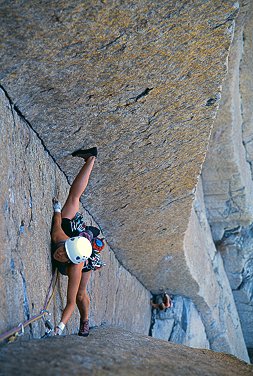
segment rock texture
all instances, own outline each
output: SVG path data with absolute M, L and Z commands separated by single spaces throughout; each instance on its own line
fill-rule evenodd
M 173 299 L 173 307 L 164 311 L 162 311 L 155 309 L 153 310 L 151 330 L 150 334 L 154 337 L 175 343 L 182 344 L 197 348 L 205 348 L 209 349 L 210 347 L 203 323 L 198 311 L 190 299 L 184 298 L 176 295 Z
M 235 35 L 231 49 L 228 66 L 228 74 L 223 89 L 219 112 L 214 124 L 214 128 L 211 138 L 209 148 L 202 172 L 204 192 L 208 218 L 216 245 L 223 258 L 225 267 L 234 295 L 246 343 L 248 348 L 253 348 L 252 315 L 252 287 L 253 283 L 252 266 L 253 251 L 252 244 L 252 230 L 253 212 L 252 201 L 253 193 L 252 170 L 252 146 L 253 132 L 252 123 L 253 119 L 252 115 L 253 101 L 252 97 L 253 79 L 252 75 L 253 61 L 252 57 L 253 45 L 252 31 L 253 23 L 253 2 L 245 3 L 236 22 Z
M 0 173 L 0 214 L 2 219 L 0 227 L 1 250 L 0 259 L 0 282 L 1 292 L 0 317 L 0 334 L 36 314 L 42 309 L 52 274 L 50 246 L 50 232 L 52 213 L 52 196 L 57 195 L 64 203 L 69 186 L 63 174 L 46 151 L 37 136 L 31 129 L 24 119 L 19 116 L 1 89 L 0 94 L 0 116 L 1 120 L 0 129 L 1 136 L 0 143 L 1 166 Z M 131 275 L 119 264 L 108 245 L 102 255 L 106 265 L 101 271 L 93 272 L 89 287 L 89 291 L 91 299 L 91 325 L 99 325 L 103 323 L 114 324 L 133 331 L 148 334 L 151 316 L 149 303 L 150 293 Z M 60 276 L 55 299 L 49 309 L 52 314 L 51 320 L 58 322 L 66 301 L 66 287 L 67 277 Z M 41 319 L 25 330 L 26 336 L 39 337 L 46 331 Z M 67 332 L 71 333 L 76 332 L 79 322 L 77 311 L 67 326 Z M 85 217 L 88 224 L 96 224 L 91 216 L 85 211 Z M 96 177 L 96 167 L 92 179 Z
M 50 246 L 49 239 L 50 223 L 47 219 L 52 217 L 51 200 L 55 194 L 63 201 L 68 189 L 68 185 L 63 175 L 54 163 L 35 134 L 26 122 L 16 112 L 3 91 L 1 91 L 1 117 L 4 121 L 1 126 L 2 142 L 1 146 L 3 169 L 1 173 L 2 215 L 6 220 L 1 228 L 1 232 L 5 250 L 2 255 L 1 266 L 1 281 L 2 291 L 6 292 L 1 309 L 1 333 L 14 326 L 40 311 L 44 300 L 51 276 Z M 119 265 L 108 246 L 102 257 L 107 265 L 101 271 L 93 273 L 89 288 L 91 299 L 91 325 L 101 325 L 101 323 L 109 323 L 139 332 L 148 334 L 151 314 L 149 303 L 150 295 L 137 280 Z M 198 347 L 210 347 L 201 318 L 189 299 L 184 301 L 179 296 L 174 302 L 174 326 L 167 338 L 163 327 L 163 339 Z M 66 277 L 60 277 L 56 298 L 50 310 L 53 314 L 52 321 L 58 322 L 65 303 L 66 293 Z M 41 336 L 44 332 L 44 325 L 39 321 L 26 330 L 26 335 L 32 337 Z M 78 320 L 77 312 L 68 324 L 67 333 L 77 332 Z M 162 338 L 157 331 L 158 320 L 151 335 Z M 85 212 L 86 219 L 89 224 L 93 224 L 93 219 Z M 229 350 L 246 359 L 242 351 Z M 217 345 L 214 348 L 223 350 L 224 344 Z M 17 289 L 18 285 L 22 285 L 22 289 Z M 33 272 L 36 264 L 36 273 Z M 96 169 L 91 178 L 96 174 Z M 217 324 L 216 333 L 219 329 Z M 38 251 L 40 255 L 38 260 Z
M 39 134 L 47 148 L 70 179 L 77 173 L 69 156 L 76 148 L 98 145 L 100 152 L 96 178 L 92 180 L 85 201 L 85 206 L 101 226 L 118 258 L 149 289 L 155 292 L 164 286 L 172 290 L 180 287 L 177 275 L 184 275 L 186 266 L 183 253 L 183 238 L 187 227 L 197 180 L 205 155 L 211 128 L 220 96 L 221 84 L 226 71 L 226 62 L 233 31 L 234 19 L 238 11 L 239 3 L 232 0 L 220 1 L 195 0 L 182 2 L 145 0 L 133 5 L 126 1 L 61 1 L 56 4 L 36 1 L 7 1 L 2 4 L 3 17 L 1 24 L 2 42 L 1 57 L 2 63 L 1 82 L 18 108 Z M 163 273 L 157 272 L 166 263 Z M 168 255 L 173 257 L 168 265 L 167 260 Z
M 224 267 L 221 255 L 217 251 L 213 242 L 211 231 L 206 216 L 201 180 L 200 178 L 198 185 L 195 199 L 187 231 L 185 235 L 185 253 L 190 273 L 195 282 L 194 290 L 188 289 L 187 296 L 191 297 L 201 315 L 210 345 L 210 349 L 217 350 L 222 349 L 222 351 L 234 354 L 247 361 L 248 357 L 242 333 L 240 322 L 229 282 Z
M 98 2 L 73 0 L 48 3 L 17 0 L 4 2 L 1 7 L 4 16 L 0 25 L 2 36 L 1 60 L 3 69 L 0 74 L 1 83 L 24 119 L 28 120 L 70 182 L 80 166 L 73 163 L 70 153 L 80 147 L 99 146 L 100 155 L 83 204 L 99 223 L 119 261 L 152 292 L 166 291 L 192 299 L 188 306 L 197 308 L 194 322 L 201 328 L 199 341 L 206 344 L 206 337 L 212 349 L 230 352 L 247 361 L 248 357 L 232 293 L 223 266 L 221 257 L 215 250 L 201 197 L 200 181 L 195 202 L 196 188 L 220 97 L 221 87 L 227 68 L 227 58 L 234 30 L 234 20 L 238 12 L 239 3 L 231 0 L 221 1 L 194 0 L 181 2 L 144 0 L 137 4 L 121 1 Z M 4 185 L 8 179 L 3 175 L 3 190 L 8 198 L 6 209 L 9 217 L 2 232 L 7 246 L 11 237 L 13 254 L 22 246 L 30 250 L 19 257 L 6 259 L 4 286 L 8 290 L 12 271 L 23 288 L 23 294 L 17 294 L 16 307 L 23 303 L 23 314 L 29 315 L 30 303 L 36 298 L 35 275 L 24 266 L 37 261 L 33 248 L 42 248 L 48 238 L 51 197 L 56 193 L 62 197 L 66 192 L 67 186 L 61 174 L 45 185 L 50 169 L 38 153 L 33 142 L 22 141 L 21 154 L 8 175 L 17 183 L 16 189 Z M 118 264 L 112 253 L 104 253 L 110 256 L 109 265 L 115 265 L 115 269 L 95 274 L 91 283 L 98 298 L 94 303 L 96 315 L 92 313 L 92 322 L 100 324 L 103 320 L 135 330 L 145 332 L 150 311 L 145 302 L 149 293 Z M 22 204 L 17 222 L 13 213 L 18 198 L 23 191 L 27 192 Z M 99 287 L 104 282 L 111 287 L 106 299 Z M 34 243 L 29 243 L 25 237 L 31 226 Z M 26 174 L 16 179 L 17 167 Z M 39 196 L 30 194 L 35 184 L 35 191 L 40 187 Z M 30 164 L 24 165 L 31 147 Z M 12 160 L 10 148 L 5 164 Z M 34 292 L 31 300 L 27 283 Z M 44 238 L 38 233 L 42 225 Z M 58 296 L 62 308 L 62 294 Z M 31 169 L 27 176 L 25 168 Z M 5 136 L 7 146 L 10 139 Z
M 187 230 L 185 236 L 184 250 L 188 266 L 188 274 L 184 275 L 185 280 L 178 282 L 185 286 L 184 294 L 192 299 L 191 300 L 180 297 L 175 299 L 175 304 L 173 308 L 164 313 L 158 313 L 153 316 L 153 321 L 151 333 L 154 337 L 172 341 L 177 343 L 190 344 L 194 347 L 210 348 L 217 351 L 222 351 L 233 354 L 247 361 L 248 357 L 239 318 L 231 289 L 223 263 L 222 255 L 217 250 L 213 241 L 211 231 L 207 220 L 202 187 L 202 181 L 199 179 L 194 202 Z M 193 278 L 195 284 L 187 286 L 187 279 Z M 246 290 L 250 292 L 251 283 Z M 227 256 L 228 262 L 232 260 Z M 248 321 L 252 321 L 250 317 Z
M 214 239 L 219 241 L 222 237 L 225 229 L 233 228 L 240 224 L 250 224 L 253 220 L 253 207 L 252 203 L 253 189 L 250 150 L 253 136 L 252 125 L 252 109 L 253 105 L 252 92 L 253 83 L 252 72 L 253 65 L 252 52 L 253 3 L 246 4 L 237 20 L 237 25 L 229 58 L 228 73 L 223 88 L 220 106 L 215 123 L 202 173 L 206 207 Z
M 253 348 L 253 330 L 252 326 L 253 308 L 253 224 L 249 227 L 241 227 L 225 231 L 223 238 L 219 244 L 218 248 L 224 261 L 224 265 L 227 273 L 234 296 L 241 322 L 245 341 L 248 348 Z
M 76 336 L 57 337 L 41 340 L 23 341 L 22 345 L 15 343 L 0 349 L 1 376 L 14 375 L 30 375 L 37 376 L 45 373 L 49 376 L 68 375 L 116 375 L 135 376 L 163 375 L 188 376 L 192 375 L 201 376 L 205 375 L 212 376 L 248 376 L 253 375 L 253 366 L 240 361 L 234 357 L 225 354 L 215 353 L 209 350 L 199 350 L 164 342 L 150 337 L 139 335 L 113 328 L 104 327 L 91 331 L 90 337 L 82 338 Z

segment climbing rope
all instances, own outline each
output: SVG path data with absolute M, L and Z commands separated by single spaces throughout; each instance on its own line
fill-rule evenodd
M 47 293 L 43 307 L 39 314 L 33 316 L 29 319 L 20 324 L 12 329 L 0 335 L 0 342 L 4 341 L 6 339 L 10 339 L 7 341 L 12 342 L 18 337 L 24 334 L 24 328 L 31 324 L 40 319 L 44 319 L 45 324 L 47 328 L 51 331 L 52 330 L 49 321 L 51 320 L 45 320 L 45 315 L 49 315 L 49 313 L 48 308 L 53 298 L 55 291 L 56 284 L 58 279 L 58 270 L 54 271 Z M 51 289 L 52 291 L 51 296 L 50 293 Z

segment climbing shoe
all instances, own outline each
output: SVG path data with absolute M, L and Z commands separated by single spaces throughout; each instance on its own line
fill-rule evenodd
M 83 336 L 85 337 L 89 335 L 89 320 L 81 321 L 80 319 L 80 325 L 78 334 L 79 336 Z
M 95 147 L 88 149 L 80 149 L 72 153 L 72 156 L 75 157 L 79 157 L 85 159 L 85 162 L 90 156 L 94 156 L 97 157 L 97 148 Z

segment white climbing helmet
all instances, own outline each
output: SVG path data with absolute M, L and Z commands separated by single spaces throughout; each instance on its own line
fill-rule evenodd
M 69 239 L 65 242 L 65 246 L 66 252 L 70 260 L 75 264 L 80 264 L 80 263 L 85 261 L 91 256 L 92 250 L 92 246 L 89 240 L 86 238 L 78 236 L 79 237 L 73 237 Z

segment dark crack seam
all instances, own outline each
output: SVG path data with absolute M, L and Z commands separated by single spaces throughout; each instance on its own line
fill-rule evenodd
M 4 87 L 0 84 L 0 88 L 4 93 L 10 104 L 13 118 L 15 124 L 15 117 L 14 119 L 13 108 L 18 115 L 29 127 L 35 134 L 40 141 L 44 149 L 57 166 L 61 172 L 62 172 L 66 179 L 69 185 L 70 185 L 70 182 L 68 177 L 57 162 L 55 158 L 53 156 L 49 151 L 46 146 L 43 140 L 40 136 L 38 132 L 35 130 L 31 124 L 25 117 L 19 109 L 13 102 L 10 96 Z
M 248 155 L 247 144 L 244 140 L 243 128 L 244 122 L 244 115 L 243 102 L 243 98 L 241 88 L 241 80 L 243 60 L 245 53 L 245 32 L 243 32 L 242 39 L 242 52 L 240 57 L 239 70 L 239 88 L 240 108 L 240 112 L 242 121 L 241 125 L 242 139 L 242 144 L 244 149 L 245 155 L 245 159 L 247 164 L 248 162 L 250 170 L 252 181 L 253 179 L 252 162 L 248 159 Z

